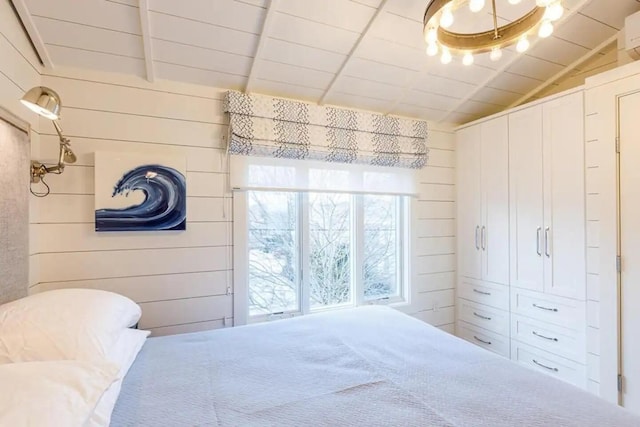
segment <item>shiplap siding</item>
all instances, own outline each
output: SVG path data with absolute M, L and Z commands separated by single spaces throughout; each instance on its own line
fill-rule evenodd
M 32 156 L 36 154 L 40 137 L 39 130 L 39 122 L 36 114 L 23 107 L 19 101 L 23 94 L 32 87 L 40 85 L 42 68 L 23 30 L 8 1 L 2 1 L 0 5 L 0 106 L 31 125 L 31 148 Z M 33 248 L 30 248 L 29 277 L 29 285 L 37 284 L 38 280 L 38 265 L 37 260 L 33 255 Z
M 232 324 L 231 196 L 225 189 L 227 172 L 224 151 L 227 123 L 222 108 L 223 90 L 184 84 L 163 82 L 152 84 L 135 77 L 75 70 L 46 71 L 42 78 L 42 84 L 56 89 L 64 101 L 61 124 L 79 160 L 66 168 L 63 175 L 50 177 L 51 195 L 41 199 L 33 198 L 31 206 L 31 248 L 40 267 L 39 282 L 30 288 L 32 292 L 69 287 L 105 289 L 126 295 L 141 305 L 144 314 L 139 326 L 158 335 L 210 329 Z M 183 232 L 142 232 L 96 233 L 94 229 L 94 155 L 95 151 L 136 152 L 184 156 L 187 160 L 187 230 Z M 44 121 L 39 155 L 45 159 L 54 159 L 57 154 L 57 137 Z
M 151 84 L 136 77 L 68 69 L 45 72 L 41 82 L 59 92 L 65 103 L 61 124 L 79 160 L 67 167 L 64 174 L 50 178 L 52 194 L 44 199 L 31 198 L 31 247 L 41 271 L 38 283 L 31 286 L 32 292 L 69 287 L 105 289 L 124 294 L 139 303 L 144 312 L 139 326 L 159 335 L 195 331 L 229 326 L 233 323 L 232 300 L 232 195 L 226 192 L 227 167 L 224 153 L 227 119 L 222 109 L 223 89 L 162 81 Z M 94 155 L 95 151 L 138 152 L 174 154 L 187 157 L 187 230 L 183 232 L 149 232 L 95 233 L 94 228 Z M 455 237 L 454 136 L 449 130 L 430 129 L 430 166 L 420 171 L 420 197 L 412 201 L 414 222 L 412 302 L 401 310 L 447 331 L 452 331 L 454 319 Z M 40 157 L 53 160 L 57 154 L 57 137 L 44 121 Z
M 456 244 L 455 203 L 455 134 L 451 132 L 432 128 L 429 133 L 429 165 L 420 171 L 419 199 L 413 201 L 416 222 L 413 270 L 414 279 L 412 283 L 415 299 L 411 305 L 412 315 L 451 333 L 454 329 L 455 315 Z

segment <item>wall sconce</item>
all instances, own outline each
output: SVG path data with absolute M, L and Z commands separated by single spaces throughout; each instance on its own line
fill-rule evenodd
M 44 180 L 46 173 L 62 174 L 67 163 L 76 163 L 76 157 L 71 148 L 69 139 L 63 136 L 62 130 L 57 121 L 59 118 L 62 105 L 59 95 L 51 89 L 46 87 L 38 86 L 27 91 L 20 101 L 24 105 L 38 114 L 52 121 L 54 127 L 59 137 L 59 150 L 58 163 L 55 165 L 48 166 L 36 161 L 31 161 L 31 184 L 42 182 L 46 188 L 46 193 L 36 193 L 31 189 L 31 193 L 39 197 L 44 197 L 48 195 L 50 191 L 49 187 Z

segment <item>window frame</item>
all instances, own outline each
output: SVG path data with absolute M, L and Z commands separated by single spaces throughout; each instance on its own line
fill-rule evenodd
M 296 192 L 297 209 L 298 271 L 300 289 L 298 309 L 273 314 L 249 315 L 249 265 L 248 248 L 249 228 L 248 201 L 247 191 L 233 191 L 233 240 L 234 326 L 336 310 L 352 308 L 365 305 L 387 305 L 395 307 L 405 307 L 411 305 L 413 289 L 410 285 L 412 275 L 411 262 L 413 251 L 413 241 L 411 233 L 411 226 L 414 221 L 412 214 L 412 197 L 398 195 L 391 195 L 397 198 L 396 210 L 397 218 L 396 234 L 398 251 L 396 258 L 397 267 L 398 295 L 370 300 L 364 298 L 364 196 L 369 194 L 349 194 L 351 198 L 350 230 L 360 230 L 351 233 L 352 256 L 351 263 L 352 275 L 351 279 L 353 295 L 349 303 L 317 308 L 310 308 L 310 286 L 308 270 L 310 254 L 309 235 L 309 194 L 305 192 Z M 369 196 L 383 196 L 375 193 Z

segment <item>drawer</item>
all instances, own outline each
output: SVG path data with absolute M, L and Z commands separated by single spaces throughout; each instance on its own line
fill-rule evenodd
M 511 359 L 518 363 L 540 372 L 554 377 L 577 386 L 586 390 L 586 370 L 585 365 L 570 360 L 519 342 L 512 339 L 511 346 Z
M 586 306 L 585 302 L 566 298 L 549 295 L 538 292 L 512 288 L 511 303 L 512 314 L 513 313 L 536 319 L 575 330 L 583 330 L 586 319 Z
M 509 312 L 505 311 L 463 299 L 458 297 L 458 319 L 504 336 L 509 336 Z
M 585 334 L 571 329 L 514 314 L 512 315 L 511 330 L 511 338 L 583 364 L 586 364 L 586 347 Z
M 504 357 L 509 358 L 510 354 L 510 343 L 509 338 L 478 327 L 463 321 L 458 321 L 456 327 L 456 335 L 459 337 Z
M 509 310 L 509 287 L 503 285 L 480 281 L 460 276 L 457 290 L 458 296 L 467 300 L 479 303 L 507 311 Z

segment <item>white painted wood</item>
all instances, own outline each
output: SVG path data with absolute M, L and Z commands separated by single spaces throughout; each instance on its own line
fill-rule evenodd
M 223 328 L 227 325 L 230 326 L 233 322 L 232 317 L 227 319 L 220 319 L 211 321 L 207 321 L 167 326 L 155 328 L 150 328 L 151 334 L 150 336 L 161 336 L 178 334 L 198 332 Z
M 228 318 L 232 316 L 231 295 L 223 295 L 221 296 L 215 296 L 141 303 L 143 315 L 139 323 L 140 329 L 147 329 L 165 326 L 208 321 L 224 318 Z
M 18 13 L 23 24 L 39 55 L 42 60 L 44 66 L 49 69 L 53 69 L 54 65 L 48 51 L 37 27 L 35 24 L 33 19 L 24 0 L 12 0 L 13 5 Z
M 479 128 L 471 127 L 457 132 L 456 137 L 457 149 L 456 153 L 457 157 L 457 215 L 458 271 L 460 276 L 478 279 L 482 279 L 482 253 L 481 236 L 482 226 L 481 195 L 480 166 L 481 138 Z
M 425 322 L 434 326 L 448 325 L 455 322 L 455 307 L 442 307 L 436 310 L 425 310 L 414 313 L 412 315 L 417 318 Z
M 554 377 L 577 386 L 586 390 L 587 378 L 585 366 L 576 362 L 516 341 L 512 340 L 511 347 L 512 345 L 511 357 L 514 361 L 537 371 Z
M 509 338 L 491 331 L 463 321 L 458 321 L 456 328 L 456 335 L 470 342 L 509 359 L 510 351 L 510 343 Z
M 509 337 L 510 326 L 509 325 L 509 312 L 458 298 L 457 305 L 457 313 L 458 319 L 499 334 L 505 337 Z
M 508 122 L 507 117 L 501 117 L 483 123 L 481 127 L 481 176 L 482 198 L 482 226 L 481 233 L 482 261 L 482 280 L 504 284 L 509 284 L 509 265 L 506 261 L 509 257 L 509 172 L 508 159 L 509 147 Z
M 262 24 L 262 28 L 260 32 L 260 35 L 255 52 L 245 88 L 245 92 L 249 93 L 252 92 L 255 81 L 258 66 L 263 55 L 265 45 L 269 37 L 271 26 L 279 4 L 279 0 L 268 0 L 266 13 Z
M 586 302 L 552 295 L 511 287 L 511 312 L 517 314 L 549 323 L 566 327 L 571 329 L 578 333 L 585 333 Z
M 467 300 L 496 308 L 506 311 L 510 311 L 510 303 L 509 305 L 510 294 L 508 286 L 461 277 L 459 280 L 457 289 L 457 296 Z
M 146 74 L 147 81 L 153 82 L 155 79 L 154 62 L 153 53 L 152 38 L 150 30 L 149 7 L 149 0 L 139 0 L 139 6 L 140 24 L 144 54 Z
M 511 324 L 511 338 L 557 355 L 564 357 L 582 364 L 586 363 L 587 354 L 585 351 L 585 338 L 584 334 L 577 334 L 575 330 L 518 315 L 513 314 Z
M 640 325 L 640 317 L 638 307 L 640 300 L 640 289 L 637 284 L 640 277 L 640 261 L 638 257 L 638 242 L 637 237 L 640 230 L 640 223 L 639 219 L 640 211 L 638 184 L 640 177 L 640 169 L 637 165 L 637 159 L 640 153 L 637 142 L 640 137 L 637 124 L 638 116 L 640 109 L 640 91 L 619 98 L 619 132 L 621 144 L 620 149 L 620 223 L 621 230 L 620 248 L 623 259 L 623 268 L 621 278 L 620 310 L 621 314 L 620 327 L 621 349 L 621 372 L 625 379 L 621 404 L 633 412 L 640 413 L 640 343 L 637 337 L 637 329 Z
M 544 255 L 545 293 L 584 300 L 586 295 L 585 235 L 585 209 L 584 124 L 583 93 L 576 93 L 543 104 L 544 176 Z
M 540 291 L 544 289 L 543 259 L 544 253 L 543 180 L 542 106 L 536 106 L 509 114 L 509 162 L 510 176 L 509 180 L 510 194 L 510 267 L 511 286 Z

